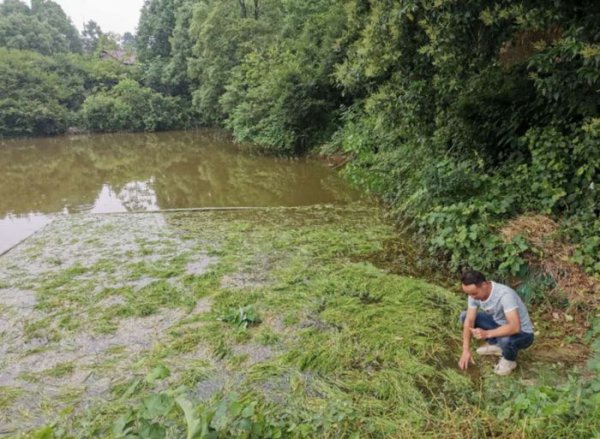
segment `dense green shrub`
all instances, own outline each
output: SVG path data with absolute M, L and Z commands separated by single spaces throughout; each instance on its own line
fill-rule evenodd
M 355 103 L 344 115 L 340 131 L 333 137 L 332 145 L 352 155 L 353 159 L 346 171 L 350 178 L 379 194 L 395 208 L 400 218 L 420 233 L 433 252 L 447 255 L 453 269 L 467 265 L 488 271 L 517 273 L 524 270 L 526 242 L 504 243 L 497 231 L 507 219 L 526 212 L 539 212 L 561 219 L 573 229 L 572 238 L 577 243 L 576 259 L 591 272 L 598 272 L 597 232 L 594 228 L 600 202 L 595 185 L 600 161 L 597 132 L 600 97 L 600 46 L 594 24 L 600 11 L 588 3 L 555 3 L 551 8 L 513 2 L 491 7 L 485 2 L 378 2 L 367 8 L 358 0 L 348 7 L 350 24 L 347 38 L 351 41 L 345 61 L 337 66 L 336 77 L 346 92 L 355 96 Z
M 100 132 L 121 131 L 127 130 L 131 121 L 130 116 L 132 109 L 121 100 L 117 98 L 103 94 L 89 96 L 85 101 L 81 110 L 80 116 L 82 124 L 87 130 Z
M 33 0 L 30 6 L 18 0 L 6 0 L 0 3 L 0 98 L 0 136 L 47 135 L 61 133 L 78 122 L 76 115 L 84 100 L 91 94 L 111 88 L 121 80 L 134 74 L 135 70 L 114 61 L 99 59 L 97 54 L 82 56 L 82 42 L 76 29 L 57 3 L 45 0 Z
M 118 131 L 159 131 L 180 126 L 184 121 L 184 113 L 177 99 L 172 97 L 166 97 L 145 87 L 140 86 L 135 80 L 127 79 L 121 81 L 114 87 L 108 91 L 89 96 L 82 105 L 80 119 L 83 127 L 88 130 L 105 132 Z
M 63 54 L 50 57 L 33 52 L 0 48 L 0 57 L 3 61 L 0 66 L 0 136 L 4 137 L 30 135 L 50 135 L 64 132 L 69 126 L 78 125 L 77 114 L 86 97 L 109 90 L 123 79 L 132 75 L 131 69 L 114 61 L 107 61 L 74 54 Z
M 67 66 L 61 64 L 60 60 L 54 60 L 33 52 L 12 50 L 0 48 L 0 109 L 0 136 L 12 136 L 42 134 L 53 134 L 63 131 L 69 124 L 69 116 L 68 106 L 72 103 L 82 86 L 81 81 L 63 73 Z

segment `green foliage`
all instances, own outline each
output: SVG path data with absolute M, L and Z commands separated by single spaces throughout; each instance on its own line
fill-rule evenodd
M 80 116 L 83 127 L 88 130 L 105 132 L 116 131 L 160 131 L 181 125 L 184 115 L 177 99 L 172 97 L 166 97 L 145 87 L 140 86 L 134 79 L 124 79 L 109 91 L 98 93 L 87 98 L 82 106 Z
M 225 123 L 241 141 L 252 142 L 275 153 L 286 153 L 307 151 L 308 147 L 323 142 L 332 134 L 332 124 L 336 117 L 340 102 L 340 97 L 331 79 L 333 68 L 340 54 L 332 48 L 343 32 L 345 21 L 341 4 L 331 1 L 321 1 L 308 4 L 284 3 L 285 18 L 281 24 L 281 36 L 267 48 L 251 51 L 233 72 L 229 83 L 225 86 L 226 92 L 220 100 L 227 117 Z
M 498 413 L 498 418 L 502 421 L 517 424 L 525 436 L 534 438 L 557 437 L 588 438 L 592 433 L 600 431 L 600 337 L 600 322 L 596 317 L 589 334 L 590 339 L 595 340 L 593 344 L 587 372 L 583 375 L 577 373 L 569 376 L 567 381 L 558 386 L 542 374 L 539 384 L 533 385 L 521 382 L 512 382 L 507 386 L 505 382 L 499 382 L 487 388 L 488 395 L 487 406 Z
M 111 432 L 113 437 L 118 438 L 129 438 L 133 437 L 153 439 L 161 439 L 166 437 L 166 432 L 168 427 L 174 424 L 171 415 L 175 408 L 175 398 L 168 392 L 150 394 L 122 414 L 113 422 Z
M 546 292 L 556 287 L 555 281 L 550 276 L 543 274 L 538 274 L 534 273 L 527 276 L 524 282 L 520 284 L 516 290 L 520 297 L 528 304 L 542 304 L 546 299 Z
M 33 52 L 9 50 L 0 47 L 0 57 L 2 61 L 0 65 L 0 135 L 9 136 L 40 134 L 52 134 L 63 131 L 68 124 L 69 116 L 67 105 L 73 101 L 74 96 L 82 87 L 81 81 L 76 78 L 64 75 L 65 66 L 61 65 L 60 61 L 47 58 Z
M 103 36 L 103 32 L 98 24 L 93 20 L 89 20 L 88 22 L 84 23 L 82 35 L 82 41 L 85 52 L 90 53 L 96 53 L 96 50 L 101 37 Z
M 599 12 L 591 6 L 557 3 L 547 9 L 513 2 L 489 8 L 484 2 L 448 3 L 381 2 L 367 9 L 358 0 L 346 6 L 349 26 L 344 42 L 349 41 L 346 59 L 337 66 L 336 78 L 347 94 L 355 96 L 355 103 L 344 113 L 341 130 L 332 138 L 332 146 L 354 157 L 346 171 L 351 179 L 383 197 L 429 246 L 432 252 L 448 255 L 451 268 L 457 269 L 466 265 L 490 272 L 518 274 L 525 270 L 526 239 L 506 244 L 497 231 L 505 220 L 532 210 L 562 219 L 577 247 L 575 259 L 591 273 L 598 272 L 597 220 L 599 200 L 595 182 L 600 161 L 597 135 L 600 74 L 599 46 L 593 24 Z
M 220 124 L 227 116 L 219 101 L 229 83 L 233 69 L 239 65 L 246 55 L 257 49 L 265 46 L 274 29 L 273 25 L 277 22 L 279 14 L 279 2 L 263 1 L 261 11 L 256 14 L 248 14 L 245 1 L 226 0 L 200 3 L 195 6 L 189 32 L 193 42 L 193 55 L 188 62 L 188 72 L 191 80 L 199 85 L 192 92 L 193 104 L 202 122 L 208 124 Z
M 179 85 L 165 74 L 165 69 L 171 55 L 171 37 L 175 27 L 175 14 L 182 3 L 190 3 L 189 1 L 177 0 L 151 0 L 145 2 L 141 12 L 136 39 L 137 53 L 142 64 L 143 82 L 148 86 L 161 92 L 168 92 Z M 185 74 L 185 66 L 180 74 Z M 183 88 L 180 92 L 186 92 L 185 88 Z
M 189 99 L 192 90 L 196 85 L 192 83 L 187 71 L 187 63 L 192 54 L 193 42 L 190 36 L 189 30 L 191 26 L 191 21 L 193 16 L 194 2 L 190 1 L 185 1 L 175 10 L 175 25 L 170 39 L 171 47 L 171 56 L 168 60 L 168 62 L 162 69 L 161 83 L 166 85 L 172 94 L 184 96 Z
M 47 55 L 69 52 L 82 52 L 82 43 L 78 32 L 62 9 L 57 3 L 47 0 L 32 0 L 31 7 L 19 0 L 4 0 L 0 5 L 0 46 L 12 49 L 31 50 Z
M 238 326 L 245 329 L 250 325 L 255 325 L 260 324 L 261 320 L 257 313 L 252 305 L 242 307 L 238 308 L 232 308 L 227 311 L 224 315 L 219 318 L 219 320 Z
M 600 262 L 599 258 L 600 250 L 600 217 L 590 208 L 576 213 L 573 217 L 569 218 L 565 226 L 566 232 L 575 243 L 574 253 L 571 259 L 576 263 L 584 267 L 589 274 L 596 274 L 600 273 Z
M 90 131 L 108 132 L 113 131 L 124 131 L 130 127 L 131 114 L 133 109 L 117 98 L 102 94 L 91 96 L 86 99 L 81 110 L 81 120 L 86 129 Z
M 79 95 L 80 102 L 82 103 L 86 97 L 97 92 L 105 91 L 115 86 L 120 80 L 128 78 L 135 75 L 130 67 L 123 65 L 114 59 L 103 60 L 92 57 L 73 57 L 71 62 L 81 70 L 80 75 L 83 76 L 85 92 Z
M 81 123 L 83 128 L 92 131 L 156 131 L 188 125 L 188 113 L 178 99 L 162 95 L 139 84 L 132 78 L 141 76 L 145 69 L 136 70 L 125 66 L 116 61 L 99 59 L 100 51 L 119 49 L 118 35 L 104 33 L 94 21 L 90 21 L 85 25 L 82 39 L 58 4 L 51 1 L 34 0 L 30 7 L 18 0 L 6 0 L 0 4 L 0 54 L 3 60 L 0 70 L 0 136 L 47 135 L 65 132 L 68 127 Z M 81 55 L 84 44 L 87 56 Z
M 267 438 L 280 438 L 285 436 L 285 426 L 281 423 L 274 423 L 269 419 L 272 409 L 250 395 L 241 395 L 237 393 L 231 393 L 212 404 L 205 406 L 193 407 L 192 403 L 184 397 L 178 397 L 177 402 L 185 416 L 187 427 L 187 439 L 215 439 L 232 437 L 252 439 Z
M 149 60 L 156 57 L 169 58 L 171 51 L 171 45 L 169 40 L 175 24 L 175 15 L 176 5 L 183 2 L 175 0 L 149 0 L 144 3 L 139 21 L 136 42 L 139 56 L 142 61 Z
M 599 424 L 598 397 L 590 383 L 572 377 L 568 383 L 558 387 L 547 385 L 535 386 L 525 389 L 514 386 L 510 395 L 505 395 L 508 399 L 502 404 L 499 413 L 499 419 L 515 422 L 522 426 L 524 434 L 530 437 L 550 437 L 554 435 L 558 437 L 565 436 L 576 438 L 587 438 L 591 431 L 598 430 Z
M 151 385 L 153 385 L 156 381 L 161 380 L 170 376 L 170 371 L 166 366 L 162 365 L 157 365 L 146 377 L 146 382 Z

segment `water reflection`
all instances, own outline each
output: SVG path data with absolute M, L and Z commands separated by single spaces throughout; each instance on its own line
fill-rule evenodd
M 172 208 L 235 206 L 289 206 L 322 203 L 344 203 L 358 198 L 358 193 L 352 190 L 333 172 L 320 163 L 311 160 L 276 158 L 252 155 L 239 151 L 225 133 L 218 131 L 201 131 L 146 134 L 117 134 L 11 140 L 0 141 L 0 253 L 10 239 L 6 237 L 18 228 L 20 237 L 26 228 L 30 233 L 31 225 L 56 213 L 145 211 Z
M 119 198 L 128 211 L 146 211 L 159 210 L 160 208 L 157 201 L 157 195 L 153 187 L 154 176 L 147 181 L 135 181 L 127 183 L 122 189 L 119 194 Z
M 126 212 L 127 210 L 123 202 L 117 195 L 113 190 L 110 185 L 104 184 L 99 194 L 92 207 L 89 211 L 92 213 L 119 212 Z M 83 210 L 89 210 L 84 208 Z
M 4 218 L 0 220 L 0 256 L 2 254 L 35 232 L 43 227 L 51 221 L 51 217 L 46 215 L 29 214 L 21 216 L 8 215 Z

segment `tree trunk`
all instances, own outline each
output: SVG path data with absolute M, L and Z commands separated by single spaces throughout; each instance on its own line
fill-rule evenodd
M 245 2 L 245 0 L 237 0 L 239 1 L 240 9 L 240 14 L 241 18 L 247 18 L 247 10 Z

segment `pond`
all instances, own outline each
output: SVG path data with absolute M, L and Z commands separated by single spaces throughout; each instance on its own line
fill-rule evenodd
M 169 132 L 148 134 L 130 133 L 8 140 L 0 141 L 0 254 L 48 223 L 56 214 L 149 211 L 182 208 L 223 207 L 302 206 L 327 203 L 344 204 L 359 199 L 359 193 L 351 188 L 331 169 L 317 160 L 280 158 L 252 154 L 237 147 L 226 133 L 214 129 L 188 132 Z

